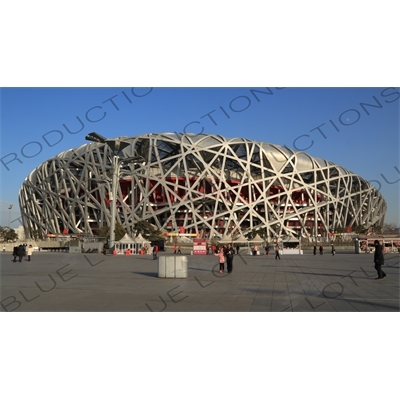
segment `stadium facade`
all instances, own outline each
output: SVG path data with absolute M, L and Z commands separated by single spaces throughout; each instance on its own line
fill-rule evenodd
M 340 228 L 350 231 L 352 227 L 362 225 L 366 227 L 383 224 L 387 204 L 377 189 L 359 176 L 331 162 L 277 145 L 238 138 L 226 138 L 218 135 L 165 133 L 161 134 L 149 134 L 132 137 L 120 137 L 128 146 L 119 153 L 120 158 L 136 156 L 143 156 L 144 162 L 138 165 L 121 165 L 117 188 L 116 219 L 130 233 L 136 221 L 147 220 L 171 236 L 178 233 L 210 238 L 246 233 L 254 229 L 262 229 L 266 237 L 288 234 L 307 236 L 325 235 Z M 96 235 L 101 226 L 110 226 L 111 182 L 113 153 L 105 143 L 89 143 L 61 153 L 38 166 L 25 180 L 20 190 L 19 198 L 23 224 L 27 235 L 36 230 L 52 234 L 73 234 Z

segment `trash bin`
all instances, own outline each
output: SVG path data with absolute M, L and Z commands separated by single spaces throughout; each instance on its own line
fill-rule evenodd
M 187 278 L 187 268 L 188 261 L 187 256 L 178 256 L 173 255 L 169 256 L 160 256 L 158 260 L 158 278 Z

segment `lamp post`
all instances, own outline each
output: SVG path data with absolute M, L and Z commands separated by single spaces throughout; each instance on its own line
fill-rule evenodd
M 302 253 L 301 250 L 302 252 L 301 247 L 301 242 L 302 238 L 301 231 L 301 227 L 298 233 L 299 247 L 299 252 L 300 256 Z
M 110 250 L 114 249 L 115 239 L 116 211 L 117 189 L 117 185 L 119 184 L 119 180 L 120 166 L 124 164 L 133 163 L 143 162 L 144 161 L 143 157 L 139 156 L 130 157 L 119 160 L 119 154 L 122 150 L 131 144 L 118 139 L 108 139 L 100 135 L 95 132 L 93 132 L 88 135 L 84 138 L 87 140 L 105 144 L 111 149 L 113 154 L 112 163 L 112 180 L 111 193 L 112 197 L 111 202 L 111 210 L 110 233 Z
M 11 210 L 13 206 L 14 205 L 10 205 L 8 208 L 10 211 L 9 212 L 8 227 L 9 228 L 11 229 L 10 226 Z

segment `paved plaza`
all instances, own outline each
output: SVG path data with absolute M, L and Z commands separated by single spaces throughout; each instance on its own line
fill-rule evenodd
M 188 258 L 188 277 L 184 279 L 168 279 L 158 278 L 158 261 L 149 256 L 137 256 L 90 254 L 51 253 L 35 252 L 31 261 L 11 262 L 11 253 L 0 254 L 1 270 L 1 311 L 29 312 L 33 311 L 46 312 L 116 312 L 134 311 L 139 312 L 242 312 L 246 311 L 267 312 L 314 312 L 399 311 L 399 254 L 385 254 L 386 265 L 382 269 L 388 274 L 384 280 L 375 280 L 376 275 L 372 254 L 354 254 L 354 251 L 344 250 L 333 256 L 329 253 L 321 256 L 306 250 L 304 255 L 286 255 L 275 261 L 274 255 L 250 256 L 244 252 L 235 256 L 233 274 L 220 274 L 218 258 L 211 255 L 196 255 L 182 254 Z M 168 250 L 159 255 L 174 257 Z

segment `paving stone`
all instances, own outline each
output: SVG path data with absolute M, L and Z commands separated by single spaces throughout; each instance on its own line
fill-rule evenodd
M 97 254 L 34 253 L 31 262 L 12 263 L 9 255 L 0 253 L 1 277 L 1 311 L 48 312 L 214 312 L 383 312 L 400 312 L 399 295 L 399 258 L 396 254 L 385 257 L 387 264 L 384 268 L 388 276 L 383 280 L 377 281 L 372 256 L 342 250 L 334 257 L 326 255 L 315 257 L 311 254 L 287 256 L 278 261 L 271 257 L 235 256 L 233 274 L 219 274 L 219 265 L 212 256 L 188 256 L 188 277 L 184 279 L 172 279 L 158 278 L 158 263 L 149 256 L 117 256 Z

